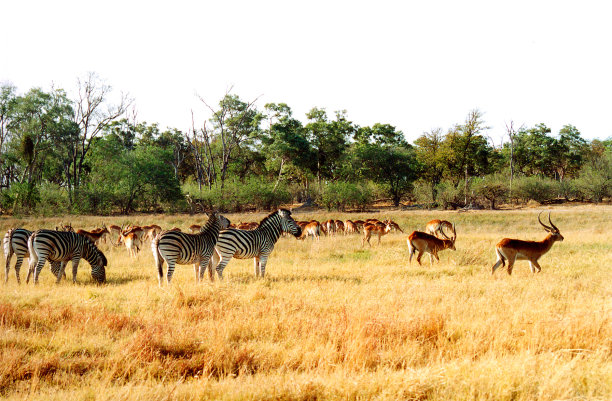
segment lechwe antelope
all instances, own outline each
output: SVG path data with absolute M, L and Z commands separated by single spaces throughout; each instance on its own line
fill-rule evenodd
M 392 227 L 390 224 L 385 224 L 380 222 L 376 224 L 368 224 L 366 223 L 363 227 L 364 233 L 364 237 L 362 240 L 362 247 L 364 247 L 366 240 L 371 247 L 370 239 L 373 233 L 378 236 L 378 244 L 380 244 L 382 236 L 390 232 Z
M 100 229 L 95 229 L 91 231 L 87 231 L 82 229 L 79 229 L 75 232 L 78 234 L 84 236 L 97 246 L 100 241 L 105 238 L 105 236 L 109 234 L 108 228 L 104 227 Z
M 128 252 L 130 256 L 136 257 L 138 252 L 139 252 L 142 241 L 142 237 L 144 232 L 141 227 L 133 227 L 121 231 L 117 244 L 117 246 L 124 243 Z
M 539 222 L 549 234 L 541 241 L 529 241 L 505 238 L 500 241 L 496 246 L 496 251 L 497 261 L 492 267 L 492 275 L 499 266 L 505 266 L 506 259 L 508 262 L 507 271 L 510 276 L 516 259 L 523 260 L 528 260 L 530 267 L 532 273 L 540 272 L 541 268 L 538 262 L 539 258 L 550 250 L 555 241 L 563 241 L 564 239 L 559 230 L 552 222 L 550 218 L 550 211 L 548 216 L 550 227 L 541 222 L 540 216 L 542 212 L 537 217 Z
M 312 236 L 313 238 L 314 239 L 319 240 L 320 238 L 321 225 L 318 221 L 314 220 L 313 220 L 305 224 L 302 228 L 301 224 L 300 226 L 302 230 L 302 235 L 297 239 L 305 240 L 308 236 Z
M 418 251 L 417 261 L 421 266 L 421 257 L 426 251 L 430 256 L 430 265 L 433 265 L 433 257 L 439 262 L 438 252 L 447 249 L 456 250 L 455 246 L 456 236 L 457 238 L 455 227 L 456 226 L 452 225 L 452 232 L 453 236 L 449 239 L 440 239 L 430 234 L 418 231 L 414 231 L 408 236 L 407 243 L 409 251 L 409 263 L 410 263 L 415 252 Z
M 451 239 L 444 233 L 444 228 L 451 230 L 453 229 L 453 224 L 448 221 L 444 220 L 435 219 L 428 222 L 425 229 L 425 233 L 438 237 L 442 237 L 445 239 Z

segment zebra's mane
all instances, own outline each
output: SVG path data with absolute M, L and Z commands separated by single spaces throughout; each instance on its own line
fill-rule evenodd
M 280 209 L 271 213 L 260 221 L 259 226 L 260 226 L 264 225 L 267 221 L 273 218 L 278 215 L 279 215 L 279 212 L 282 211 L 286 212 L 290 217 L 291 213 L 289 210 L 285 209 Z

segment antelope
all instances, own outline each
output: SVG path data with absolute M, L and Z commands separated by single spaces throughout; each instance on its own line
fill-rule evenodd
M 101 242 L 102 240 L 105 244 L 107 241 L 107 239 L 110 234 L 110 232 L 106 226 L 104 224 L 102 228 L 96 228 L 90 231 L 93 233 L 102 233 L 102 235 L 100 239 Z
M 550 211 L 548 217 L 550 226 L 545 225 L 540 219 L 541 211 L 538 217 L 538 221 L 549 234 L 541 241 L 529 241 L 505 238 L 500 241 L 496 246 L 496 251 L 497 261 L 492 267 L 491 274 L 494 274 L 495 270 L 500 266 L 505 266 L 506 259 L 508 261 L 507 271 L 510 276 L 516 260 L 528 260 L 530 267 L 532 273 L 540 272 L 541 268 L 538 262 L 539 258 L 548 252 L 556 241 L 563 241 L 564 239 L 559 230 L 552 222 L 550 218 Z
M 201 230 L 201 226 L 196 224 L 194 224 L 189 227 L 190 232 L 194 234 L 199 232 Z
M 103 229 L 95 229 L 91 231 L 87 231 L 82 229 L 77 229 L 76 233 L 86 237 L 87 238 L 93 243 L 96 245 L 100 242 L 100 240 L 106 236 L 109 232 L 106 227 L 101 228 Z
M 318 221 L 314 220 L 311 221 L 304 225 L 304 227 L 300 226 L 302 229 L 302 235 L 297 239 L 305 240 L 308 236 L 312 235 L 314 239 L 319 240 L 320 238 L 320 233 L 321 225 Z
M 418 231 L 413 232 L 408 236 L 407 243 L 409 251 L 409 263 L 410 263 L 415 252 L 418 250 L 417 261 L 421 266 L 421 258 L 424 252 L 429 253 L 430 259 L 430 265 L 433 265 L 433 257 L 439 262 L 438 252 L 447 249 L 456 250 L 455 246 L 456 236 L 457 238 L 455 227 L 453 224 L 452 229 L 453 237 L 449 239 L 440 239 L 430 234 Z
M 397 230 L 403 233 L 404 233 L 403 231 L 397 223 L 389 219 L 388 219 L 383 223 L 391 225 L 391 227 L 393 230 Z
M 335 231 L 338 233 L 342 233 L 346 234 L 345 231 L 345 229 L 344 222 L 340 220 L 336 220 L 334 221 Z
M 445 239 L 451 239 L 444 233 L 444 227 L 450 230 L 453 228 L 453 224 L 445 220 L 434 219 L 428 222 L 426 226 L 425 232 L 434 236 L 439 237 L 441 236 Z
M 117 239 L 120 235 L 122 230 L 122 227 L 115 225 L 110 225 L 106 228 L 108 228 L 110 235 L 117 235 Z
M 356 220 L 352 222 L 356 225 L 357 229 L 359 229 L 359 228 L 364 226 L 365 222 L 366 221 L 360 220 Z
M 358 234 L 360 233 L 358 225 L 354 221 L 350 220 L 346 220 L 344 224 L 345 226 L 345 234 L 357 233 Z
M 155 224 L 151 224 L 153 225 L 142 226 L 142 228 L 144 232 L 144 239 L 146 240 L 148 239 L 152 241 L 162 230 L 160 226 Z
M 382 236 L 390 232 L 391 226 L 388 224 L 381 223 L 377 224 L 368 224 L 366 223 L 363 228 L 364 230 L 364 237 L 362 240 L 362 247 L 364 247 L 366 240 L 371 247 L 370 239 L 373 233 L 374 234 L 378 235 L 378 244 L 380 244 Z
M 135 257 L 140 249 L 140 245 L 142 242 L 143 231 L 141 227 L 133 226 L 121 232 L 118 240 L 117 245 L 124 243 L 129 255 Z
M 322 224 L 325 226 L 327 235 L 331 236 L 335 233 L 336 229 L 335 221 L 336 220 L 330 219 L 326 221 Z

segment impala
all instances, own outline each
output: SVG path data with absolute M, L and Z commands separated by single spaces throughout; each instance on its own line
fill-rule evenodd
M 510 276 L 516 259 L 529 261 L 530 269 L 532 273 L 540 272 L 541 268 L 538 262 L 539 258 L 550 250 L 555 241 L 563 241 L 564 239 L 559 230 L 551 221 L 549 212 L 548 218 L 550 226 L 545 225 L 540 219 L 541 211 L 537 218 L 539 222 L 549 234 L 541 241 L 529 241 L 505 238 L 500 241 L 496 246 L 496 251 L 497 261 L 492 267 L 492 275 L 499 266 L 505 266 L 506 259 L 508 262 L 507 271 Z
M 321 225 L 318 221 L 314 220 L 313 220 L 309 222 L 302 227 L 302 225 L 298 224 L 301 227 L 302 231 L 302 235 L 297 239 L 305 240 L 308 236 L 312 236 L 314 238 L 312 239 L 320 240 Z
M 444 228 L 451 230 L 453 229 L 453 224 L 448 221 L 444 220 L 435 219 L 428 222 L 426 226 L 425 232 L 434 236 L 440 237 L 440 236 L 447 240 L 451 238 L 444 233 Z
M 86 237 L 87 238 L 93 243 L 96 245 L 107 235 L 109 234 L 109 232 L 105 226 L 104 228 L 100 229 L 95 229 L 91 231 L 87 231 L 82 229 L 77 229 L 76 233 Z
M 364 233 L 364 237 L 362 240 L 362 247 L 364 247 L 366 240 L 371 247 L 370 239 L 373 233 L 378 236 L 378 245 L 381 241 L 381 237 L 389 233 L 391 229 L 391 225 L 378 222 L 378 224 L 368 224 L 366 223 L 363 227 Z
M 355 233 L 359 234 L 359 228 L 355 221 L 350 220 L 346 220 L 345 223 L 345 233 L 348 234 Z
M 150 239 L 152 242 L 155 238 L 162 230 L 160 226 L 155 224 L 153 224 L 151 225 L 142 226 L 142 228 L 144 232 L 144 240 Z
M 384 221 L 385 224 L 389 224 L 391 226 L 392 230 L 397 230 L 403 233 L 404 233 L 403 231 L 397 223 L 389 219 L 388 219 Z
M 412 232 L 407 239 L 407 243 L 409 251 L 409 263 L 410 263 L 415 252 L 418 251 L 417 261 L 421 266 L 421 258 L 424 252 L 429 253 L 430 257 L 430 265 L 433 265 L 433 257 L 439 262 L 438 252 L 447 249 L 455 250 L 456 233 L 455 226 L 451 225 L 452 229 L 453 237 L 449 239 L 440 239 L 430 234 L 418 231 Z

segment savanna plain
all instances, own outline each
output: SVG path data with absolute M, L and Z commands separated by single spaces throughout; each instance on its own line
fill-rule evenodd
M 100 247 L 109 260 L 106 285 L 95 285 L 87 263 L 81 260 L 76 285 L 71 282 L 71 266 L 67 268 L 69 280 L 56 285 L 47 264 L 38 285 L 25 284 L 27 261 L 21 271 L 22 285 L 17 285 L 13 268 L 7 284 L 0 285 L 0 397 L 11 400 L 201 400 L 210 399 L 233 400 L 610 400 L 612 396 L 612 206 L 554 206 L 551 217 L 565 238 L 540 259 L 543 272 L 533 275 L 526 261 L 517 261 L 511 277 L 501 268 L 492 276 L 495 244 L 504 237 L 539 240 L 547 235 L 536 220 L 540 208 L 497 211 L 398 211 L 352 214 L 317 212 L 293 212 L 296 220 L 356 219 L 370 217 L 394 219 L 406 233 L 393 232 L 362 248 L 360 235 L 322 237 L 320 241 L 281 238 L 269 260 L 264 279 L 255 279 L 252 260 L 232 260 L 224 271 L 224 281 L 195 283 L 193 266 L 178 266 L 170 286 L 159 287 L 149 243 L 132 259 L 124 248 L 102 243 Z M 10 227 L 51 228 L 68 221 L 73 227 L 89 229 L 106 224 L 158 224 L 165 228 L 204 223 L 206 215 L 140 216 L 0 219 L 2 233 Z M 441 251 L 439 264 L 408 262 L 406 237 L 435 217 L 456 223 L 457 251 Z M 226 215 L 232 222 L 259 221 L 265 214 Z

